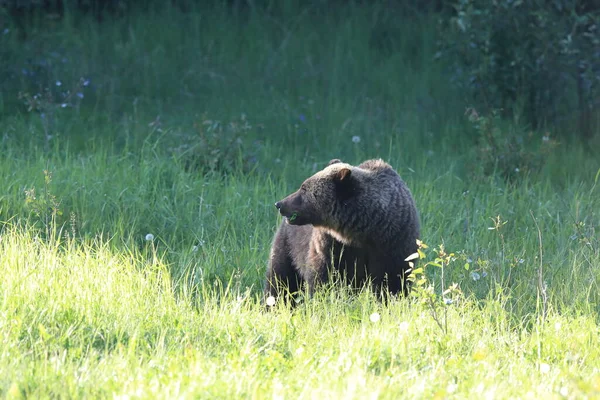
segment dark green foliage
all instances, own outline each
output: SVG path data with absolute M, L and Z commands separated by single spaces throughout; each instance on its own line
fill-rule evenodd
M 593 109 L 599 108 L 600 82 L 600 6 L 591 2 L 570 0 L 548 1 L 544 0 L 526 1 L 502 0 L 498 1 L 476 0 L 459 0 L 455 6 L 456 15 L 442 25 L 446 28 L 440 44 L 439 57 L 454 59 L 453 79 L 464 89 L 473 93 L 477 104 L 483 103 L 488 110 L 501 109 L 513 114 L 523 115 L 535 128 L 562 121 L 572 122 L 578 119 L 580 133 L 589 137 L 599 121 L 593 121 Z

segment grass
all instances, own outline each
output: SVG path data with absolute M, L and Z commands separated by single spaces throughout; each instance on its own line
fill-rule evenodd
M 449 309 L 450 330 L 443 335 L 426 308 L 416 301 L 396 301 L 385 307 L 365 293 L 355 298 L 334 290 L 321 294 L 293 314 L 284 309 L 265 314 L 251 291 L 230 286 L 203 284 L 201 300 L 193 303 L 185 292 L 174 294 L 167 263 L 137 250 L 114 252 L 107 240 L 97 239 L 88 243 L 46 243 L 19 230 L 6 229 L 1 241 L 3 277 L 2 327 L 4 343 L 1 359 L 4 372 L 0 384 L 8 397 L 123 397 L 306 397 L 400 398 L 460 396 L 537 397 L 567 393 L 566 397 L 595 396 L 600 389 L 597 371 L 599 334 L 594 314 L 551 312 L 544 321 L 533 318 L 534 324 L 516 323 L 499 301 L 476 302 L 468 299 Z
M 599 319 L 598 160 L 580 144 L 564 140 L 535 167 L 525 155 L 515 160 L 533 168 L 509 183 L 498 174 L 482 174 L 483 147 L 463 115 L 468 102 L 448 84 L 443 67 L 430 61 L 435 50 L 435 18 L 418 14 L 400 15 L 379 5 L 351 6 L 332 13 L 286 1 L 269 12 L 257 8 L 236 13 L 219 6 L 182 12 L 170 7 L 101 22 L 67 12 L 66 18 L 33 20 L 23 42 L 15 24 L 0 39 L 4 89 L 0 94 L 0 271 L 0 335 L 0 393 L 3 397 L 196 398 L 421 398 L 541 397 L 592 398 L 600 395 Z M 421 265 L 440 256 L 440 245 L 452 253 L 443 269 L 428 264 L 422 293 L 383 305 L 366 292 L 354 296 L 333 285 L 293 311 L 264 312 L 259 300 L 271 240 L 278 221 L 273 203 L 296 188 L 302 180 L 337 156 L 354 165 L 370 157 L 382 157 L 394 165 L 411 188 L 421 214 L 423 239 L 430 246 Z M 49 87 L 55 98 L 42 97 L 28 113 L 17 92 L 42 93 Z M 61 97 L 66 85 L 84 96 Z M 163 20 L 175 21 L 179 29 L 162 29 Z M 441 295 L 454 282 L 461 290 Z

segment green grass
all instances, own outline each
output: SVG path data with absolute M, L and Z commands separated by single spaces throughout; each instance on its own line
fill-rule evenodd
M 3 397 L 128 398 L 504 398 L 593 398 L 600 395 L 600 331 L 599 162 L 579 144 L 564 140 L 544 157 L 538 169 L 524 156 L 516 160 L 533 168 L 512 183 L 482 172 L 481 144 L 463 114 L 468 101 L 453 89 L 443 66 L 431 62 L 435 47 L 435 17 L 411 15 L 400 28 L 395 21 L 403 17 L 378 5 L 348 7 L 334 14 L 284 1 L 279 9 L 232 13 L 219 6 L 180 13 L 175 7 L 98 22 L 68 12 L 65 19 L 40 19 L 31 24 L 25 42 L 21 42 L 15 25 L 0 38 L 0 61 L 5 89 L 0 94 L 0 319 L 0 393 Z M 297 188 L 302 180 L 335 157 L 354 164 L 373 157 L 383 157 L 397 169 L 411 189 L 420 211 L 428 261 L 441 244 L 454 255 L 444 269 L 428 266 L 425 275 L 435 294 L 430 304 L 426 293 L 382 304 L 366 291 L 354 296 L 334 284 L 291 312 L 284 308 L 265 313 L 259 301 L 270 243 L 279 220 L 273 203 Z M 19 102 L 18 91 L 34 94 L 49 86 L 60 97 L 55 81 L 72 86 L 83 76 L 91 84 L 80 89 L 85 97 L 65 108 L 57 98 L 30 112 Z M 441 293 L 454 282 L 460 289 L 445 306 Z M 164 28 L 166 17 L 179 29 Z M 22 74 L 35 66 L 36 75 Z

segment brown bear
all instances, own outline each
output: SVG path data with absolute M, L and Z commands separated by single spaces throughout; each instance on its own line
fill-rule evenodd
M 265 296 L 269 305 L 281 294 L 292 294 L 300 290 L 305 284 L 310 295 L 319 284 L 327 281 L 331 272 L 335 269 L 352 287 L 359 288 L 369 281 L 377 294 L 382 294 L 381 289 L 387 289 L 390 294 L 407 293 L 409 288 L 407 277 L 411 269 L 405 258 L 416 252 L 419 233 L 419 218 L 412 195 L 407 186 L 391 166 L 379 159 L 365 161 L 357 167 L 335 160 L 330 161 L 327 167 L 304 181 L 299 190 L 274 204 L 284 218 L 274 238 L 266 277 Z

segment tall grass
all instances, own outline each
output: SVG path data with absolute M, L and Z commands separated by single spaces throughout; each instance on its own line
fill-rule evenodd
M 195 6 L 185 11 L 166 5 L 99 22 L 68 9 L 63 19 L 37 18 L 21 33 L 14 23 L 0 37 L 3 89 L 0 93 L 0 270 L 4 271 L 0 284 L 0 393 L 7 397 L 299 397 L 354 398 L 597 396 L 600 391 L 597 314 L 599 310 L 598 160 L 577 143 L 560 143 L 539 165 L 511 182 L 496 174 L 484 175 L 480 167 L 484 147 L 462 114 L 469 101 L 453 90 L 442 65 L 434 63 L 436 17 L 375 5 L 351 5 L 331 13 L 319 6 L 283 2 L 281 6 L 236 10 L 223 6 Z M 440 314 L 419 296 L 380 304 L 367 291 L 355 296 L 334 285 L 292 312 L 282 308 L 266 314 L 259 300 L 272 235 L 278 222 L 273 204 L 329 160 L 338 157 L 355 164 L 370 157 L 384 157 L 402 174 L 418 204 L 429 258 L 440 245 L 454 254 L 444 271 L 429 267 L 425 274 L 438 295 L 455 281 L 463 293 Z M 43 94 L 47 87 L 51 94 L 29 112 L 17 93 Z M 70 87 L 76 95 L 65 101 L 61 96 Z M 447 332 L 435 320 L 443 317 Z

